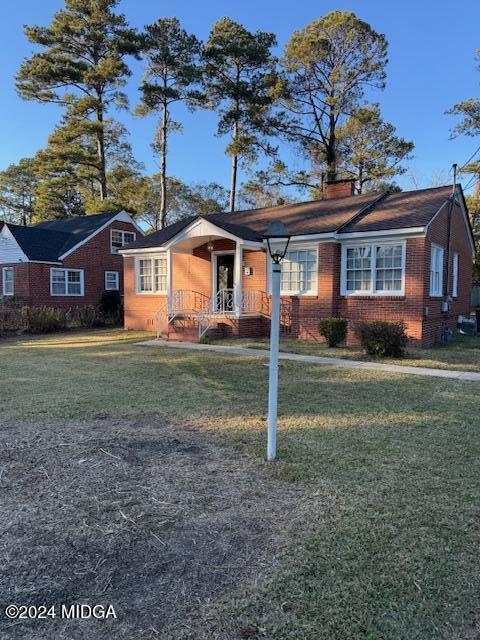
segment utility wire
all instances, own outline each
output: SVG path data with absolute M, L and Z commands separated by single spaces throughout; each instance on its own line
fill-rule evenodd
M 462 172 L 463 170 L 472 160 L 480 151 L 480 145 L 469 158 L 462 166 L 457 169 L 458 173 Z

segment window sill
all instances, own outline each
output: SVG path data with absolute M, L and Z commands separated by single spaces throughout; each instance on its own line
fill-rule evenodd
M 383 294 L 352 294 L 345 293 L 341 294 L 342 299 L 343 298 L 365 300 L 405 300 L 406 298 L 405 293 Z

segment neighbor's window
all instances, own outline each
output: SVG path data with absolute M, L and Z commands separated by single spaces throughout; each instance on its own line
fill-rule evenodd
M 443 292 L 443 271 L 444 249 L 438 245 L 432 244 L 431 247 L 430 280 L 430 296 L 441 296 Z
M 168 280 L 167 273 L 167 259 L 166 255 L 146 258 L 139 258 L 137 262 L 137 279 L 139 292 L 166 293 Z
M 50 293 L 54 296 L 84 296 L 84 275 L 83 270 L 73 269 L 62 269 L 52 268 L 50 272 L 51 274 Z
M 115 271 L 105 271 L 105 290 L 119 290 L 119 273 Z
M 136 233 L 132 232 L 120 230 L 116 230 L 112 229 L 111 232 L 111 252 L 116 253 L 124 246 L 136 240 Z
M 344 246 L 342 252 L 342 295 L 403 295 L 403 286 L 405 267 L 405 245 L 401 243 L 370 243 L 372 244 L 350 245 Z
M 317 273 L 318 267 L 317 248 L 298 248 L 291 247 L 287 252 L 281 263 L 281 290 L 282 294 L 294 295 L 305 294 L 316 294 Z
M 459 254 L 454 252 L 453 257 L 453 272 L 452 293 L 452 297 L 457 297 L 458 295 L 458 284 L 459 262 Z
M 2 270 L 2 290 L 4 296 L 14 296 L 14 267 L 4 267 Z

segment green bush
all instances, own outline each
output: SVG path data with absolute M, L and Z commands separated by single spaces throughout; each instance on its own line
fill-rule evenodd
M 70 314 L 70 319 L 73 324 L 81 327 L 90 328 L 105 326 L 105 316 L 100 306 L 86 305 L 88 306 L 78 307 Z
M 357 323 L 355 327 L 355 334 L 358 338 L 362 347 L 368 355 L 379 357 L 387 357 L 400 358 L 405 355 L 405 350 L 408 340 L 406 332 L 406 325 L 402 322 L 396 322 L 394 323 L 379 321 L 373 322 L 365 322 Z
M 23 306 L 21 312 L 22 322 L 24 330 L 30 333 L 45 333 L 61 331 L 67 329 L 67 319 L 65 311 L 61 309 L 46 307 L 33 307 Z
M 348 325 L 347 320 L 340 318 L 325 318 L 319 321 L 319 334 L 324 337 L 329 347 L 335 347 L 345 340 L 347 333 L 347 327 Z

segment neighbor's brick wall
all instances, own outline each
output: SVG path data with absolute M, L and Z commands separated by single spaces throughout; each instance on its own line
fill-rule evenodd
M 30 300 L 30 288 L 29 267 L 29 263 L 12 263 L 10 264 L 4 264 L 0 265 L 0 296 L 3 295 L 3 280 L 2 271 L 3 267 L 13 267 L 14 271 L 14 297 L 25 301 L 28 304 Z
M 100 301 L 102 294 L 105 289 L 105 271 L 118 271 L 119 277 L 120 293 L 123 293 L 123 260 L 121 256 L 110 253 L 110 230 L 115 229 L 131 231 L 136 231 L 131 223 L 119 222 L 114 222 L 67 257 L 60 265 L 30 262 L 23 265 L 15 264 L 15 295 L 25 295 L 28 303 L 37 306 L 51 306 L 65 308 L 87 305 L 97 305 Z M 84 296 L 50 296 L 50 269 L 53 267 L 79 269 L 84 269 Z

